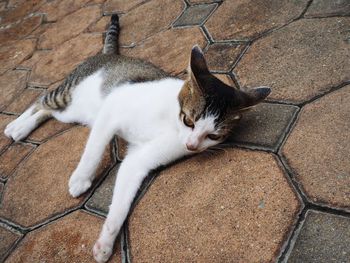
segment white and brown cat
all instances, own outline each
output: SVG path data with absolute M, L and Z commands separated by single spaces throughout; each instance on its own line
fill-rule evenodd
M 6 127 L 5 134 L 16 141 L 23 139 L 41 123 L 47 119 L 53 117 L 62 122 L 71 123 L 75 122 L 88 125 L 92 130 L 79 164 L 69 180 L 69 192 L 73 197 L 77 197 L 89 189 L 94 178 L 96 169 L 100 161 L 106 146 L 115 134 L 123 138 L 129 143 L 127 154 L 120 167 L 118 172 L 111 206 L 99 237 L 93 249 L 93 253 L 97 262 L 106 262 L 111 256 L 115 239 L 129 211 L 130 206 L 141 183 L 151 170 L 161 165 L 165 165 L 181 157 L 200 152 L 225 140 L 234 126 L 241 118 L 243 110 L 258 103 L 268 96 L 271 90 L 265 86 L 246 91 L 236 89 L 225 84 L 210 73 L 202 52 L 198 45 L 192 48 L 188 70 L 188 77 L 185 81 L 172 77 L 148 62 L 119 55 L 117 40 L 119 32 L 118 15 L 113 15 L 106 37 L 103 53 L 90 58 L 75 69 L 58 88 L 43 96 L 20 116 Z

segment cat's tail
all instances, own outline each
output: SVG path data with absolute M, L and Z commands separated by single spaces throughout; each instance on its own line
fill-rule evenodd
M 111 17 L 111 22 L 106 34 L 104 46 L 103 51 L 104 54 L 118 54 L 118 48 L 119 50 L 118 42 L 118 38 L 120 29 L 119 24 L 119 18 L 117 14 L 113 14 Z

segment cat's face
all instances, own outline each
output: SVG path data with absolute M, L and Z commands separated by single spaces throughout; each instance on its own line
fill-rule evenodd
M 265 87 L 261 87 L 246 91 L 236 89 L 227 85 L 218 79 L 209 72 L 203 53 L 197 45 L 192 49 L 188 73 L 188 78 L 185 82 L 178 96 L 180 107 L 179 117 L 182 124 L 180 136 L 187 150 L 191 152 L 200 152 L 225 140 L 241 118 L 243 111 L 265 99 L 270 94 L 270 88 Z

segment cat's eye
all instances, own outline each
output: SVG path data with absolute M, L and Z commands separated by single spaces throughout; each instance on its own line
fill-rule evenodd
M 219 140 L 223 137 L 222 136 L 215 134 L 208 134 L 207 137 L 211 140 L 215 140 L 213 141 Z
M 194 126 L 195 126 L 193 121 L 184 114 L 183 117 L 183 122 L 186 126 L 192 128 L 193 130 Z

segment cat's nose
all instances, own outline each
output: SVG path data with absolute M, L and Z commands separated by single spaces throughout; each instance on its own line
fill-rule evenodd
M 198 146 L 199 145 L 197 145 L 190 143 L 186 143 L 186 148 L 190 151 L 196 151 Z

